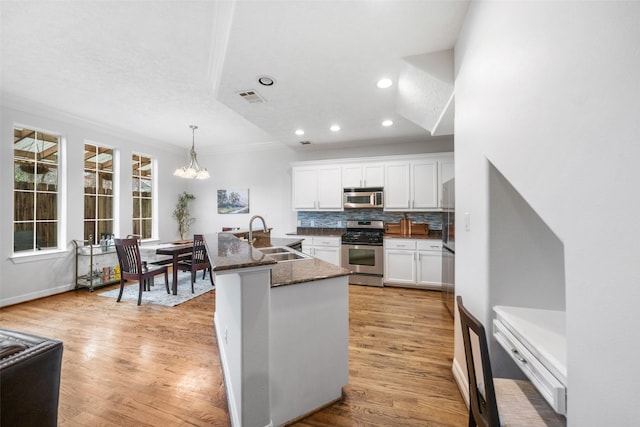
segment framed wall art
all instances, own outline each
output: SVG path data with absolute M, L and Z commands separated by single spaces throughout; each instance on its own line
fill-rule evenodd
M 245 214 L 249 213 L 249 189 L 244 189 L 240 190 L 234 189 L 219 189 L 217 192 L 217 210 L 219 214 Z

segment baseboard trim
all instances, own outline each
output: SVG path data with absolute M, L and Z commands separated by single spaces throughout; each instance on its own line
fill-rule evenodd
M 0 299 L 0 307 L 4 307 L 38 299 L 74 290 L 75 286 L 72 284 L 67 284 L 69 285 L 64 285 L 53 288 L 45 289 L 43 290 L 8 298 Z
M 229 380 L 230 376 L 230 372 L 226 354 L 225 355 L 225 350 L 223 345 L 218 344 L 218 348 L 222 369 L 228 403 L 228 407 L 230 418 L 231 426 L 241 426 L 239 417 L 237 404 L 234 397 L 233 389 Z M 224 335 L 220 329 L 217 313 L 214 313 L 214 326 L 217 339 L 224 336 Z
M 469 399 L 469 395 L 468 391 L 469 389 L 468 376 L 466 370 L 463 370 L 455 357 L 452 366 L 452 373 L 453 375 L 459 390 L 468 409 L 470 404 Z

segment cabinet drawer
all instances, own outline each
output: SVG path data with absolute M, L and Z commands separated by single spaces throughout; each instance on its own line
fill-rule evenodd
M 312 243 L 314 246 L 331 247 L 339 247 L 341 244 L 341 239 L 338 237 L 319 237 L 317 236 L 312 238 Z
M 566 416 L 566 387 L 544 366 L 537 359 L 502 323 L 499 319 L 493 320 L 493 333 L 496 340 L 506 351 L 511 358 L 530 380 L 544 398 L 555 411 Z
M 416 240 L 410 239 L 387 238 L 389 239 L 384 239 L 384 249 L 397 249 L 416 250 Z
M 431 250 L 440 252 L 442 249 L 442 241 L 440 240 L 418 240 L 417 243 L 417 249 L 420 250 L 427 251 Z

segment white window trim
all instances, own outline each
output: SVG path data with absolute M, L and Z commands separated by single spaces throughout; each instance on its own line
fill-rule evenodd
M 64 257 L 69 251 L 63 246 L 63 242 L 66 242 L 67 228 L 67 200 L 66 151 L 67 141 L 65 136 L 59 132 L 47 130 L 36 126 L 27 125 L 17 122 L 13 124 L 12 130 L 18 127 L 30 129 L 39 132 L 55 135 L 59 138 L 58 147 L 58 196 L 57 207 L 58 221 L 57 238 L 58 240 L 56 249 L 24 252 L 14 252 L 14 237 L 12 236 L 11 256 L 9 257 L 15 264 L 47 259 L 52 259 Z M 11 216 L 12 220 L 11 224 L 12 234 L 15 226 L 15 211 L 14 201 L 12 201 L 11 208 Z M 12 169 L 15 162 L 13 148 L 12 150 Z M 13 196 L 13 189 L 14 185 L 12 182 L 12 198 Z
M 145 239 L 141 239 L 141 243 L 147 243 L 157 241 L 159 238 L 158 214 L 159 210 L 158 196 L 157 173 L 158 168 L 157 164 L 158 160 L 156 156 L 139 152 L 133 151 L 130 156 L 137 155 L 151 159 L 152 183 L 152 234 L 151 238 Z M 130 198 L 133 198 L 132 194 Z M 130 173 L 131 179 L 132 177 Z
M 84 152 L 84 144 L 88 144 L 97 146 L 107 148 L 112 150 L 113 174 L 113 186 L 112 193 L 113 197 L 112 204 L 113 228 L 112 233 L 117 237 L 121 235 L 120 230 L 120 196 L 119 198 L 120 190 L 120 154 L 118 149 L 111 145 L 98 142 L 88 139 L 84 139 L 83 150 Z M 84 187 L 83 189 L 83 208 L 84 206 Z M 85 170 L 83 163 L 82 171 L 83 175 Z M 83 215 L 83 226 L 84 224 L 84 213 Z M 84 235 L 84 227 L 83 229 L 83 237 Z
M 56 259 L 65 258 L 71 252 L 68 250 L 42 250 L 42 251 L 23 253 L 13 254 L 9 259 L 15 264 L 20 264 L 45 260 L 52 259 Z

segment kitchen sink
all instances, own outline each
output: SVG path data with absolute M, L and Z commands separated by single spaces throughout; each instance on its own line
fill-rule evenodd
M 277 253 L 267 255 L 279 262 L 284 261 L 288 261 L 292 260 L 303 259 L 307 257 L 294 253 Z
M 269 247 L 265 248 L 261 248 L 259 249 L 262 253 L 267 254 L 281 253 L 285 253 L 289 252 L 289 251 L 282 247 Z
M 306 254 L 296 251 L 290 247 L 284 246 L 274 247 L 258 248 L 261 252 L 278 262 L 290 261 L 302 259 L 307 259 L 311 257 Z

